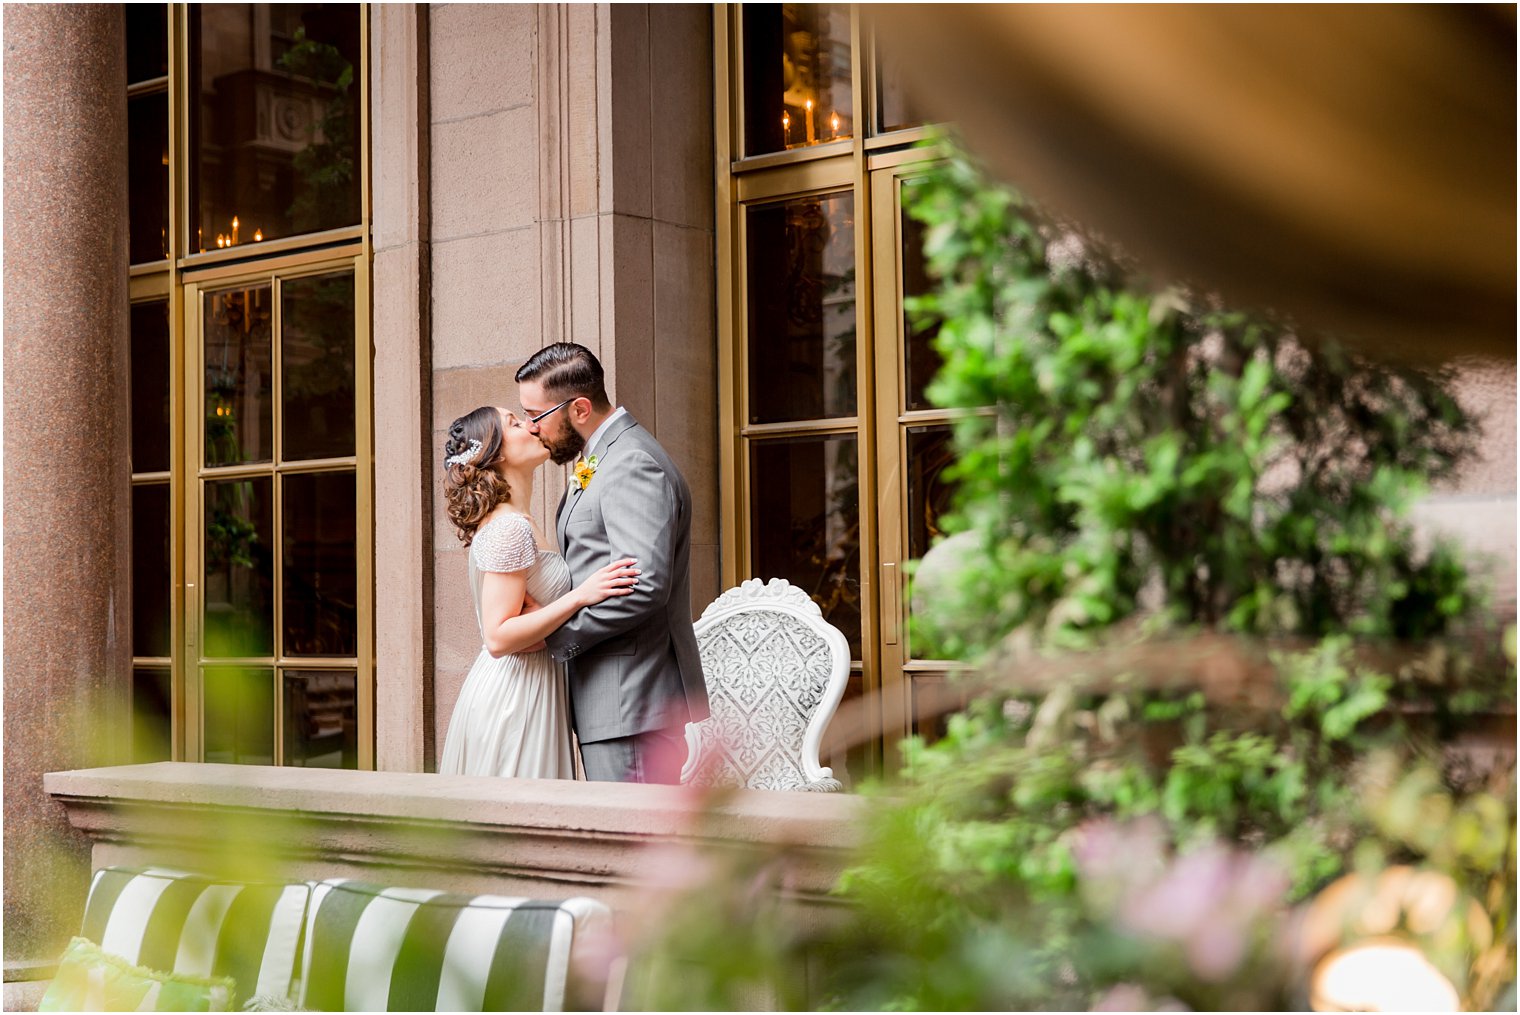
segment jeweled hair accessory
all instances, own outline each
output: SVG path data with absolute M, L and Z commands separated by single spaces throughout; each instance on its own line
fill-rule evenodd
M 467 464 L 473 461 L 480 452 L 483 446 L 481 440 L 471 439 L 466 450 L 457 454 L 445 458 L 445 467 Z

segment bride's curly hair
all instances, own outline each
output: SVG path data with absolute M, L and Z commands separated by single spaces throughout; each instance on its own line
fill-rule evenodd
M 451 423 L 444 447 L 445 459 L 444 493 L 448 515 L 462 544 L 468 548 L 482 520 L 499 504 L 509 500 L 508 482 L 492 468 L 502 454 L 503 438 L 500 415 L 494 407 L 483 406 Z M 471 450 L 477 441 L 479 446 L 472 455 Z

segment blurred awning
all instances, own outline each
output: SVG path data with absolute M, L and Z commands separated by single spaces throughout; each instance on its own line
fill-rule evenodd
M 1514 359 L 1516 346 L 1516 24 L 1513 6 L 1290 6 L 926 5 L 870 5 L 885 56 L 905 75 L 917 105 L 931 120 L 951 122 L 990 170 L 1054 210 L 1110 237 L 1160 275 L 1217 290 L 1238 306 L 1277 308 L 1303 323 L 1387 355 L 1446 358 L 1469 352 Z

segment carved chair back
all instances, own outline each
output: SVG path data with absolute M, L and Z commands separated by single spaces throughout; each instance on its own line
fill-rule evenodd
M 712 602 L 695 625 L 711 706 L 710 718 L 687 726 L 688 755 L 681 782 L 701 786 L 726 785 L 757 789 L 836 791 L 842 786 L 818 758 L 823 734 L 844 693 L 851 657 L 844 634 L 824 620 L 818 606 L 802 590 L 783 579 L 749 579 Z

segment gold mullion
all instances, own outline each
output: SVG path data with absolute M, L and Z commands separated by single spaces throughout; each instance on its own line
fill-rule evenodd
M 873 150 L 891 149 L 903 146 L 910 146 L 930 136 L 932 128 L 926 125 L 905 128 L 884 133 L 867 139 L 865 146 L 868 150 Z
M 264 259 L 252 263 L 242 260 L 233 263 L 205 266 L 181 266 L 185 277 L 201 283 L 224 285 L 234 285 L 243 280 L 268 278 L 275 271 L 287 278 L 294 278 L 302 275 L 319 274 L 349 265 L 355 256 L 362 253 L 363 243 L 350 243 L 337 247 L 289 254 L 283 257 Z
M 257 478 L 266 477 L 278 471 L 276 466 L 268 461 L 229 466 L 203 467 L 198 470 L 198 478 L 206 482 Z
M 876 343 L 872 269 L 872 204 L 862 142 L 867 130 L 865 93 L 866 69 L 862 14 L 858 5 L 850 5 L 850 25 L 852 108 L 852 134 L 850 146 L 851 187 L 854 204 L 855 297 L 858 419 L 857 428 L 859 561 L 862 602 L 861 665 L 863 691 L 876 703 L 870 720 L 875 732 L 867 755 L 872 776 L 882 769 L 880 706 L 876 694 L 881 690 L 883 654 L 882 586 L 879 577 L 880 546 L 877 513 L 871 507 L 879 470 L 877 443 L 873 425 L 878 401 L 873 369 Z
M 861 416 L 853 416 L 821 421 L 794 421 L 760 424 L 752 424 L 740 427 L 739 432 L 742 437 L 753 439 L 762 439 L 776 437 L 819 435 L 829 435 L 858 432 Z
M 185 760 L 196 761 L 204 760 L 204 549 L 202 539 L 206 484 L 199 474 L 204 455 L 204 425 L 190 426 L 189 419 L 204 420 L 202 326 L 202 293 L 199 286 L 192 283 L 183 290 L 181 311 L 184 322 L 183 358 L 185 363 L 183 390 L 186 424 L 180 428 L 184 443 L 184 471 L 189 480 L 182 500 L 185 507 L 181 528 L 184 551 L 185 580 L 183 617 L 185 625 L 184 710 Z
M 281 657 L 273 659 L 264 659 L 257 665 L 272 665 L 291 670 L 328 670 L 340 672 L 354 671 L 361 665 L 358 657 L 299 657 Z
M 841 147 L 825 158 L 817 158 L 805 164 L 782 166 L 766 172 L 747 174 L 733 179 L 733 191 L 738 204 L 748 204 L 788 199 L 835 191 L 849 190 L 853 182 L 854 159 L 852 149 L 841 142 Z
M 273 447 L 271 453 L 274 474 L 271 481 L 273 544 L 273 565 L 272 588 L 273 603 L 272 632 L 273 654 L 276 660 L 284 657 L 284 571 L 285 567 L 284 516 L 284 477 L 281 471 L 284 444 L 283 351 L 283 277 L 275 274 L 270 280 L 271 301 L 271 407 Z M 277 664 L 272 667 L 273 734 L 272 761 L 275 766 L 283 765 L 283 681 L 281 668 Z
M 892 565 L 893 581 L 901 582 L 903 512 L 899 506 L 903 481 L 903 456 L 897 420 L 902 404 L 900 369 L 902 334 L 895 312 L 899 283 L 897 222 L 883 220 L 873 232 L 873 271 L 883 273 L 892 268 L 891 282 L 875 288 L 876 309 L 875 318 L 879 328 L 874 371 L 878 395 L 877 446 L 884 451 L 889 448 L 891 459 L 880 468 L 873 502 L 879 519 L 879 563 Z M 901 627 L 902 613 L 900 595 L 895 617 L 883 619 L 896 628 L 895 637 L 882 647 L 882 706 L 881 725 L 884 741 L 884 765 L 889 772 L 897 770 L 897 754 L 889 745 L 911 732 L 906 682 L 902 667 L 905 651 Z M 896 181 L 890 174 L 876 173 L 871 178 L 873 214 L 886 218 L 896 212 Z
M 261 260 L 268 255 L 331 246 L 346 245 L 347 241 L 362 242 L 364 226 L 359 224 L 274 239 L 242 243 L 234 247 L 187 254 L 180 258 L 180 266 L 188 272 L 232 262 L 243 263 L 256 259 Z
M 354 468 L 356 505 L 356 621 L 356 707 L 358 715 L 358 767 L 363 770 L 376 768 L 374 706 L 375 691 L 374 612 L 374 543 L 373 396 L 370 372 L 371 344 L 369 255 L 356 258 L 354 267 L 356 314 L 354 350 L 355 449 L 357 462 Z
M 732 128 L 728 137 L 719 139 L 720 155 L 726 155 L 726 162 L 720 162 L 720 174 L 735 160 L 744 154 L 745 112 L 743 98 L 743 28 L 742 5 L 737 3 L 716 4 L 728 29 L 732 44 L 725 47 L 723 68 L 725 72 L 724 91 L 728 94 L 732 118 Z
M 729 165 L 729 170 L 736 174 L 755 173 L 781 166 L 793 166 L 803 163 L 834 158 L 849 152 L 853 144 L 853 138 L 841 138 L 833 141 L 821 142 L 805 147 L 739 158 Z
M 732 68 L 737 66 L 730 43 L 736 12 L 734 5 L 718 3 L 713 7 L 714 41 L 714 127 L 716 195 L 715 212 L 717 264 L 716 320 L 717 324 L 719 388 L 718 392 L 720 491 L 720 588 L 737 586 L 741 572 L 739 546 L 747 544 L 747 523 L 741 471 L 747 467 L 743 445 L 736 431 L 742 419 L 739 370 L 734 347 L 740 301 L 735 299 L 737 262 L 733 245 L 736 235 L 731 164 L 733 125 L 738 118 L 733 106 Z
M 186 543 L 184 530 L 186 514 L 186 466 L 185 331 L 183 300 L 175 259 L 180 247 L 178 232 L 183 215 L 180 164 L 185 150 L 178 133 L 184 116 L 181 98 L 183 87 L 182 5 L 170 5 L 166 18 L 168 69 L 166 84 L 168 111 L 168 256 L 162 263 L 165 269 L 161 277 L 166 285 L 164 293 L 168 303 L 170 368 L 170 581 L 170 699 L 171 759 L 178 761 L 189 759 L 187 739 L 187 705 L 188 665 L 185 639 L 187 634 Z

